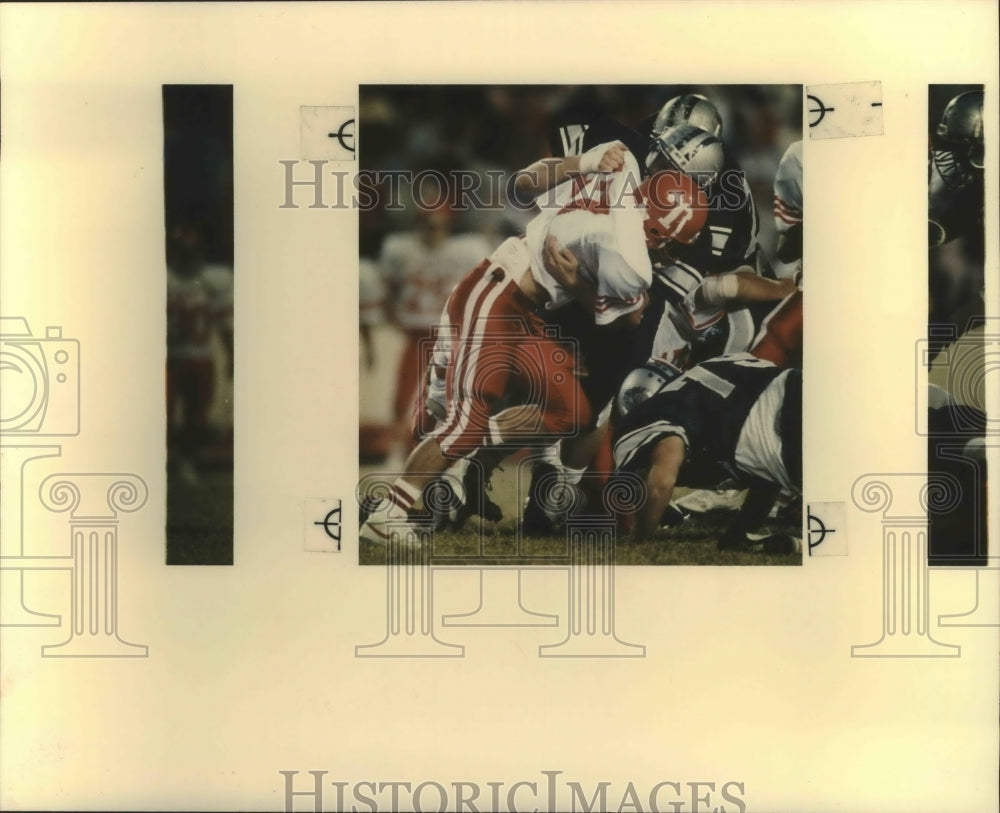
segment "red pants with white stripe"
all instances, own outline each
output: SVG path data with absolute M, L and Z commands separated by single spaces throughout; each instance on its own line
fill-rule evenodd
M 450 334 L 447 343 L 449 357 L 446 376 L 447 417 L 432 431 L 447 456 L 460 457 L 480 447 L 507 444 L 522 446 L 549 444 L 556 438 L 574 435 L 591 424 L 591 410 L 577 379 L 575 354 L 534 312 L 534 306 L 504 269 L 485 260 L 456 286 L 446 304 L 444 314 Z M 539 405 L 541 419 L 506 431 L 502 439 L 492 417 L 508 405 Z

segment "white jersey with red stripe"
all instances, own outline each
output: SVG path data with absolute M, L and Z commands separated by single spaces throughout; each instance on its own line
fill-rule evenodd
M 359 262 L 359 325 L 373 326 L 382 323 L 384 314 L 385 294 L 384 285 L 377 265 L 373 261 L 362 258 Z
M 597 287 L 595 322 L 600 325 L 608 324 L 641 307 L 643 293 L 652 282 L 652 267 L 646 245 L 644 226 L 646 211 L 635 194 L 641 179 L 638 165 L 632 153 L 626 153 L 625 169 L 609 174 L 590 174 L 569 179 L 537 200 L 542 212 L 527 225 L 526 240 L 531 257 L 531 274 L 550 296 L 549 308 L 559 308 L 574 298 L 546 271 L 542 255 L 547 237 L 551 235 L 579 261 L 579 273 Z
M 219 333 L 232 331 L 234 294 L 233 273 L 228 267 L 219 265 L 206 265 L 190 276 L 181 275 L 169 268 L 167 272 L 167 342 L 168 356 L 172 359 L 207 360 L 214 358 L 214 337 Z
M 802 162 L 802 141 L 796 141 L 789 146 L 781 159 L 774 182 L 774 213 L 775 227 L 778 234 L 782 234 L 803 221 Z
M 385 280 L 397 290 L 396 314 L 402 327 L 416 330 L 429 327 L 437 323 L 442 308 L 451 290 L 464 275 L 483 261 L 490 252 L 490 246 L 484 238 L 477 234 L 450 235 L 438 246 L 429 248 L 417 232 L 403 232 L 386 236 L 380 256 L 380 263 Z

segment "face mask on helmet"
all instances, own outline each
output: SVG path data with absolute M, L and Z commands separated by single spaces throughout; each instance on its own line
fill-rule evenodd
M 708 210 L 708 202 L 704 192 L 690 176 L 674 170 L 666 170 L 654 174 L 645 179 L 638 189 L 648 214 L 644 222 L 647 247 L 651 249 L 660 248 L 670 242 L 690 244 L 697 238 L 706 222 Z
M 628 374 L 621 385 L 615 402 L 618 415 L 624 418 L 639 405 L 660 392 L 681 374 L 681 370 L 668 362 L 658 359 L 652 359 Z
M 934 159 L 943 178 L 951 186 L 960 185 L 969 179 L 965 177 L 971 170 L 980 172 L 984 169 L 985 153 L 984 148 L 983 91 L 968 91 L 957 96 L 949 102 L 935 131 L 933 142 Z
M 653 135 L 657 136 L 669 129 L 682 124 L 690 124 L 708 132 L 717 137 L 721 137 L 722 125 L 722 119 L 715 106 L 704 96 L 697 94 L 686 94 L 671 99 L 664 104 L 657 115 L 652 128 Z
M 665 130 L 654 138 L 646 160 L 646 168 L 651 173 L 668 169 L 676 170 L 697 179 L 699 186 L 705 188 L 714 181 L 723 168 L 724 154 L 721 140 L 709 132 L 690 124 L 682 124 Z

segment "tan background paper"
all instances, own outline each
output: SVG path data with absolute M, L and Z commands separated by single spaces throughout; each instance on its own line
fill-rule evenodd
M 55 324 L 82 344 L 82 431 L 38 471 L 135 471 L 150 484 L 150 504 L 120 522 L 120 621 L 122 637 L 151 647 L 149 659 L 65 660 L 39 657 L 40 646 L 61 640 L 54 630 L 3 628 L 0 806 L 6 809 L 280 809 L 284 803 L 281 770 L 328 770 L 330 780 L 539 781 L 545 769 L 589 786 L 601 780 L 647 788 L 662 780 L 741 782 L 751 811 L 986 811 L 997 807 L 998 628 L 952 628 L 940 637 L 961 647 L 961 658 L 852 660 L 849 648 L 880 636 L 880 518 L 850 506 L 850 485 L 864 472 L 923 470 L 925 445 L 914 431 L 915 346 L 926 320 L 926 85 L 930 82 L 986 82 L 989 190 L 997 184 L 997 14 L 992 2 L 832 3 L 751 2 L 702 4 L 137 5 L 50 8 L 4 6 L 0 12 L 2 96 L 2 312 L 27 317 L 36 332 Z M 648 647 L 645 660 L 542 661 L 535 652 L 551 631 L 463 633 L 467 657 L 456 660 L 358 660 L 353 646 L 378 641 L 384 630 L 384 571 L 358 567 L 351 536 L 340 555 L 302 552 L 302 501 L 352 495 L 356 474 L 356 212 L 281 208 L 282 160 L 299 157 L 299 105 L 356 104 L 358 83 L 844 82 L 882 80 L 885 136 L 807 143 L 805 161 L 807 299 L 805 500 L 846 501 L 850 555 L 776 569 L 655 568 L 617 571 L 619 635 Z M 163 563 L 164 328 L 161 83 L 206 82 L 235 84 L 236 306 L 236 565 L 231 568 L 166 568 Z M 932 616 L 971 607 L 974 575 L 932 573 Z M 66 548 L 66 521 L 28 500 L 24 513 L 37 552 Z M 996 198 L 987 193 L 989 299 L 996 303 Z M 66 585 L 56 576 L 37 585 L 39 599 L 66 609 Z M 443 594 L 441 612 L 464 609 Z M 995 569 L 981 583 L 996 594 Z

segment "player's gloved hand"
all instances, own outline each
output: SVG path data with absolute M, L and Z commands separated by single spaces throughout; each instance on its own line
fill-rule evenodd
M 598 145 L 580 155 L 579 170 L 582 174 L 595 173 L 608 173 L 620 170 L 624 168 L 627 149 L 621 141 L 613 141 Z
M 569 250 L 562 247 L 554 236 L 550 235 L 546 237 L 542 253 L 543 262 L 546 270 L 556 281 L 562 287 L 568 291 L 575 291 L 582 284 L 578 271 L 579 265 L 577 259 Z

